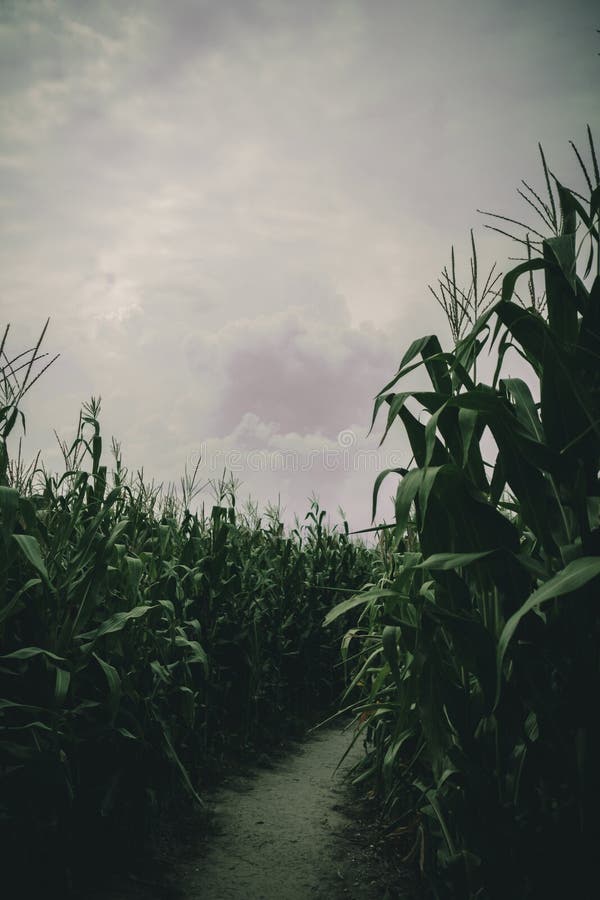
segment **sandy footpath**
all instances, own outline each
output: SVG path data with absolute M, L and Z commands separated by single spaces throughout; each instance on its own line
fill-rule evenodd
M 182 873 L 186 886 L 186 897 L 190 900 L 303 900 L 307 898 L 370 897 L 365 885 L 355 884 L 359 873 L 352 872 L 344 830 L 350 822 L 340 770 L 334 777 L 334 771 L 351 738 L 337 729 L 319 732 L 296 753 L 250 779 L 238 779 L 236 783 L 218 791 L 214 798 L 216 835 L 210 840 L 205 857 L 187 865 Z M 348 759 L 354 761 L 360 756 L 361 748 L 356 745 Z

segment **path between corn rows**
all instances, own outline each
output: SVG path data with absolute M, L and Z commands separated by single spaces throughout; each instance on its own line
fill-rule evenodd
M 350 741 L 349 733 L 335 728 L 316 732 L 308 741 L 268 769 L 260 769 L 250 777 L 234 776 L 215 792 L 210 802 L 214 809 L 214 825 L 209 835 L 199 839 L 176 862 L 170 878 L 171 890 L 163 896 L 191 900 L 341 900 L 381 900 L 385 897 L 410 896 L 387 892 L 370 839 L 354 818 L 353 794 L 342 778 L 343 771 L 360 757 L 362 751 L 358 741 L 341 768 L 333 774 Z M 161 896 L 141 881 L 126 891 L 103 893 L 102 900 L 128 900 L 132 898 Z

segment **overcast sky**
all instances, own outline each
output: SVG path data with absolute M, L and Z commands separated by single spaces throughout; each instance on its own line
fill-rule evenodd
M 432 331 L 447 335 L 443 316 L 429 293 L 454 245 L 459 262 L 468 262 L 469 228 L 474 227 L 483 258 L 505 270 L 515 245 L 484 229 L 477 207 L 520 217 L 529 215 L 515 191 L 522 177 L 542 189 L 536 142 L 541 141 L 554 170 L 568 182 L 573 169 L 569 138 L 584 148 L 586 122 L 600 135 L 600 18 L 591 0 L 420 0 L 219 0 L 137 0 L 0 0 L 0 324 L 12 322 L 12 349 L 22 350 L 52 317 L 45 348 L 62 356 L 32 391 L 27 407 L 30 452 L 40 447 L 50 467 L 59 465 L 52 429 L 71 436 L 82 401 L 101 394 L 106 445 L 113 434 L 121 441 L 125 463 L 159 480 L 175 480 L 197 452 L 203 452 L 202 476 L 209 479 L 228 461 L 248 491 L 261 501 L 280 498 L 288 514 L 305 512 L 309 494 L 316 492 L 333 515 L 341 504 L 355 529 L 370 525 L 370 489 L 378 467 L 364 451 L 378 444 L 366 438 L 375 393 L 391 378 L 410 340 Z M 381 463 L 409 462 L 399 427 L 386 442 Z

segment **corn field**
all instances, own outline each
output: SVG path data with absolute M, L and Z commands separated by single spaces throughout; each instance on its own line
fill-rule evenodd
M 385 410 L 384 440 L 403 427 L 413 452 L 405 467 L 380 473 L 374 487 L 372 516 L 387 476 L 399 476 L 393 525 L 380 528 L 376 549 L 352 540 L 347 525 L 331 529 L 316 501 L 296 528 L 286 531 L 278 509 L 237 508 L 235 483 L 225 478 L 213 485 L 214 503 L 194 511 L 197 471 L 182 479 L 180 492 L 160 490 L 127 472 L 114 440 L 110 467 L 105 461 L 98 400 L 84 405 L 73 441 L 61 443 L 65 471 L 51 475 L 38 459 L 28 467 L 8 453 L 9 439 L 23 421 L 22 400 L 51 362 L 41 350 L 46 329 L 33 349 L 11 356 L 7 327 L 0 346 L 0 841 L 15 877 L 73 892 L 105 856 L 118 857 L 120 847 L 141 844 L 164 813 L 203 803 L 203 790 L 227 759 L 248 759 L 336 706 L 355 713 L 355 740 L 364 739 L 365 755 L 353 778 L 380 796 L 389 838 L 398 838 L 403 863 L 420 871 L 425 895 L 440 900 L 596 896 L 594 864 L 600 791 L 600 720 L 595 704 L 600 691 L 600 239 L 600 172 L 590 128 L 588 162 L 573 145 L 588 194 L 566 187 L 551 173 L 541 152 L 545 194 L 524 183 L 522 195 L 541 221 L 537 228 L 497 215 L 491 227 L 502 232 L 510 223 L 524 255 L 501 280 L 494 267 L 482 284 L 473 240 L 469 287 L 458 287 L 454 251 L 434 293 L 448 320 L 454 346 L 445 352 L 435 334 L 413 341 L 393 378 L 376 397 L 372 423 Z M 422 390 L 400 391 L 400 381 L 420 368 L 429 381 Z
M 21 400 L 48 363 L 38 344 L 28 352 L 9 357 L 7 328 L 0 348 L 2 396 L 0 416 L 0 827 L 5 885 L 10 883 L 10 868 L 19 890 L 56 888 L 58 897 L 89 882 L 90 875 L 138 847 L 165 811 L 173 815 L 188 802 L 201 806 L 203 789 L 226 759 L 251 759 L 286 735 L 296 733 L 337 698 L 344 674 L 337 664 L 339 635 L 323 632 L 322 620 L 338 590 L 356 591 L 371 575 L 373 551 L 349 539 L 347 528 L 326 528 L 325 513 L 314 501 L 303 523 L 287 534 L 275 507 L 261 519 L 255 508 L 235 509 L 235 484 L 225 478 L 215 485 L 215 502 L 209 512 L 189 510 L 196 490 L 194 476 L 183 478 L 181 494 L 162 492 L 127 474 L 118 445 L 114 443 L 112 472 L 105 463 L 97 400 L 84 406 L 73 442 L 63 442 L 64 473 L 51 476 L 38 461 L 29 467 L 8 455 L 7 440 L 20 419 Z
M 524 197 L 540 216 L 543 231 L 497 216 L 493 228 L 511 221 L 525 256 L 504 277 L 497 293 L 493 271 L 482 289 L 474 244 L 469 289 L 458 289 L 453 258 L 435 293 L 448 316 L 455 347 L 447 353 L 433 334 L 413 342 L 394 377 L 376 398 L 374 416 L 387 409 L 384 439 L 400 424 L 408 436 L 413 459 L 398 471 L 394 527 L 379 533 L 386 572 L 376 585 L 336 605 L 326 617 L 329 624 L 350 609 L 362 609 L 359 621 L 345 636 L 342 654 L 353 675 L 346 694 L 367 749 L 355 781 L 373 785 L 385 806 L 389 834 L 409 839 L 410 851 L 403 857 L 421 870 L 430 896 L 437 898 L 538 898 L 599 895 L 595 863 L 600 785 L 600 718 L 596 704 L 600 691 L 600 259 L 600 171 L 589 127 L 589 161 L 574 147 L 588 194 L 567 188 L 551 174 L 542 151 L 545 199 L 525 183 Z M 419 391 L 402 391 L 397 387 L 406 375 L 421 366 L 430 382 Z M 492 374 L 487 384 L 477 379 L 487 355 Z M 373 512 L 382 483 L 392 471 L 385 471 L 375 483 Z M 524 377 L 506 376 L 508 358 Z

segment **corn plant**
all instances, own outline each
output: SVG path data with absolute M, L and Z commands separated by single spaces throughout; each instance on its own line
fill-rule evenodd
M 339 605 L 326 618 L 329 623 L 349 608 L 364 608 L 359 622 L 344 643 L 358 657 L 348 691 L 369 750 L 356 779 L 371 779 L 383 797 L 392 832 L 410 836 L 412 847 L 406 858 L 417 861 L 435 898 L 480 898 L 586 896 L 593 881 L 599 775 L 600 721 L 593 699 L 600 689 L 598 586 L 600 582 L 600 174 L 590 129 L 588 165 L 577 151 L 589 192 L 585 197 L 559 182 L 542 159 L 548 198 L 533 194 L 550 235 L 533 242 L 526 226 L 526 257 L 503 277 L 500 297 L 474 321 L 468 334 L 454 327 L 455 347 L 445 353 L 433 334 L 413 342 L 393 379 L 376 398 L 374 415 L 388 407 L 384 438 L 399 418 L 414 454 L 409 467 L 395 471 L 401 478 L 395 497 L 395 527 L 386 536 L 387 571 L 379 583 Z M 422 365 L 432 384 L 421 391 L 397 392 L 398 382 Z M 476 380 L 476 364 L 484 349 L 495 354 L 495 370 L 489 384 Z M 517 352 L 527 373 L 522 378 L 502 376 L 507 352 Z M 521 277 L 529 279 L 529 304 L 514 294 Z M 544 297 L 535 295 L 534 272 L 544 275 Z M 391 472 L 383 472 L 374 486 L 374 510 L 381 483 Z M 456 293 L 459 311 L 469 292 Z

